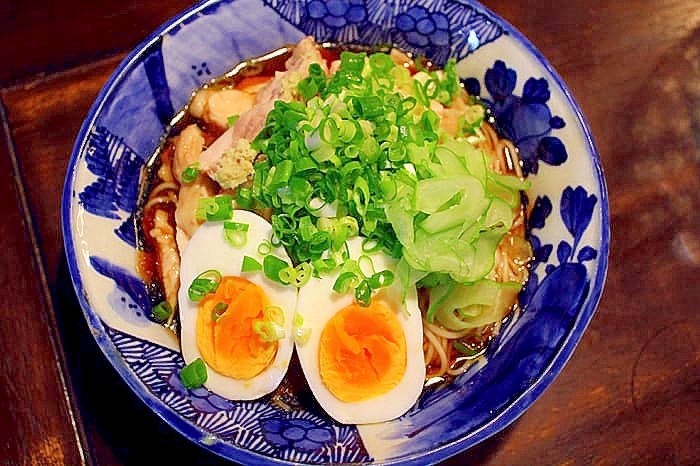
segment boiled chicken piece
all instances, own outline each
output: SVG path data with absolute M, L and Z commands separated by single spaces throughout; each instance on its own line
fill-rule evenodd
M 176 138 L 173 165 L 174 176 L 180 183 L 177 206 L 175 212 L 177 246 L 181 252 L 200 224 L 196 217 L 196 212 L 200 198 L 212 196 L 216 193 L 216 187 L 212 180 L 205 176 L 200 174 L 190 183 L 182 183 L 182 172 L 190 165 L 198 161 L 203 150 L 205 141 L 202 133 L 197 125 L 193 124 L 186 127 Z
M 285 64 L 286 71 L 279 72 L 260 90 L 256 97 L 254 106 L 241 114 L 238 120 L 203 152 L 200 158 L 200 168 L 215 180 L 215 172 L 221 167 L 222 157 L 225 151 L 235 147 L 239 139 L 253 140 L 264 127 L 268 113 L 273 109 L 275 100 L 291 101 L 295 99 L 297 83 L 308 76 L 308 68 L 313 63 L 318 63 L 326 74 L 328 70 L 326 62 L 322 56 L 316 43 L 311 37 L 306 37 L 297 44 Z
M 233 116 L 239 116 L 253 107 L 256 99 L 255 94 L 235 89 L 224 88 L 218 89 L 205 88 L 198 91 L 193 98 L 189 110 L 192 115 L 218 127 L 222 130 L 228 129 L 229 123 L 229 118 Z

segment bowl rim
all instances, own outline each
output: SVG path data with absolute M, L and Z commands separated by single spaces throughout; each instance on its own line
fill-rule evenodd
M 141 380 L 125 365 L 122 357 L 108 336 L 104 324 L 92 309 L 83 285 L 80 268 L 76 260 L 72 229 L 73 187 L 78 164 L 90 131 L 105 104 L 105 100 L 117 89 L 126 74 L 139 64 L 139 60 L 148 49 L 165 35 L 202 11 L 214 5 L 232 3 L 237 0 L 206 0 L 192 5 L 164 22 L 139 43 L 121 60 L 95 98 L 76 136 L 66 171 L 61 202 L 61 227 L 69 274 L 83 314 L 99 348 L 129 387 L 159 418 L 190 441 L 230 461 L 253 461 L 271 464 L 289 465 L 294 463 L 256 453 L 222 441 L 206 442 L 208 434 L 175 412 L 162 401 L 145 388 Z M 607 187 L 602 164 L 589 124 L 572 92 L 549 61 L 524 34 L 506 20 L 476 0 L 466 0 L 467 4 L 476 8 L 494 20 L 544 68 L 563 95 L 566 103 L 571 109 L 587 146 L 587 157 L 592 163 L 593 172 L 600 193 L 600 248 L 594 269 L 595 281 L 591 283 L 590 293 L 584 305 L 580 310 L 571 329 L 549 363 L 528 388 L 510 402 L 494 417 L 466 435 L 431 450 L 385 461 L 385 465 L 415 465 L 438 462 L 453 456 L 486 440 L 512 424 L 547 390 L 569 360 L 598 308 L 604 287 L 608 268 L 610 240 L 610 217 Z

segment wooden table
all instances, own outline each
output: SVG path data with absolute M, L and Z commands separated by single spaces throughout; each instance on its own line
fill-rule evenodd
M 562 74 L 589 119 L 607 176 L 612 222 L 612 244 L 607 285 L 597 314 L 563 373 L 525 415 L 503 432 L 447 462 L 451 464 L 700 464 L 700 324 L 698 276 L 700 272 L 700 0 L 585 0 L 561 2 L 546 0 L 490 0 L 483 2 L 528 36 Z M 6 0 L 0 4 L 0 117 L 4 129 L 0 149 L 0 254 L 0 424 L 0 463 L 14 465 L 140 464 L 154 456 L 163 464 L 221 464 L 225 463 L 182 438 L 133 395 L 102 354 L 88 330 L 68 277 L 59 222 L 61 189 L 73 141 L 93 99 L 126 52 L 169 17 L 188 6 L 188 0 L 139 1 L 135 0 L 46 0 L 40 3 Z

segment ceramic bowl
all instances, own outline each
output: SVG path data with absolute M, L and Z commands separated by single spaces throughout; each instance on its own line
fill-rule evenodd
M 609 245 L 609 222 L 606 189 L 600 161 L 586 120 L 566 85 L 545 58 L 519 32 L 481 4 L 471 0 L 435 0 L 383 2 L 378 0 L 211 0 L 200 3 L 164 24 L 124 59 L 99 94 L 78 135 L 66 177 L 62 206 L 65 247 L 72 279 L 85 316 L 98 345 L 120 375 L 146 405 L 183 436 L 218 455 L 242 463 L 426 464 L 441 461 L 495 434 L 516 420 L 549 386 L 570 357 L 594 313 L 603 289 Z M 527 199 L 533 206 L 527 229 L 536 254 L 530 279 L 521 296 L 522 314 L 506 324 L 484 358 L 446 388 L 426 391 L 409 413 L 391 422 L 361 426 L 337 424 L 310 402 L 308 393 L 299 395 L 292 409 L 284 409 L 266 399 L 234 403 L 204 389 L 186 390 L 177 376 L 184 363 L 172 333 L 145 317 L 150 307 L 145 288 L 137 273 L 133 223 L 142 166 L 158 144 L 166 125 L 198 86 L 223 73 L 240 61 L 297 41 L 306 34 L 319 40 L 369 44 L 392 43 L 441 63 L 455 56 L 465 87 L 490 105 L 501 129 L 519 147 L 523 168 L 533 183 Z

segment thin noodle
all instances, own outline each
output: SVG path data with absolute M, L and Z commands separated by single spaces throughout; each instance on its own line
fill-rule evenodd
M 425 336 L 432 345 L 434 349 L 439 356 L 440 366 L 438 370 L 438 375 L 444 375 L 448 367 L 447 355 L 444 348 L 440 343 L 437 336 L 429 330 L 424 332 Z
M 458 366 L 454 366 L 446 371 L 447 374 L 454 377 L 460 375 L 466 371 L 475 361 L 473 360 L 465 359 L 460 361 Z
M 423 346 L 424 350 L 424 361 L 427 366 L 431 361 L 432 361 L 436 354 L 436 352 L 434 346 L 429 342 L 425 342 Z

